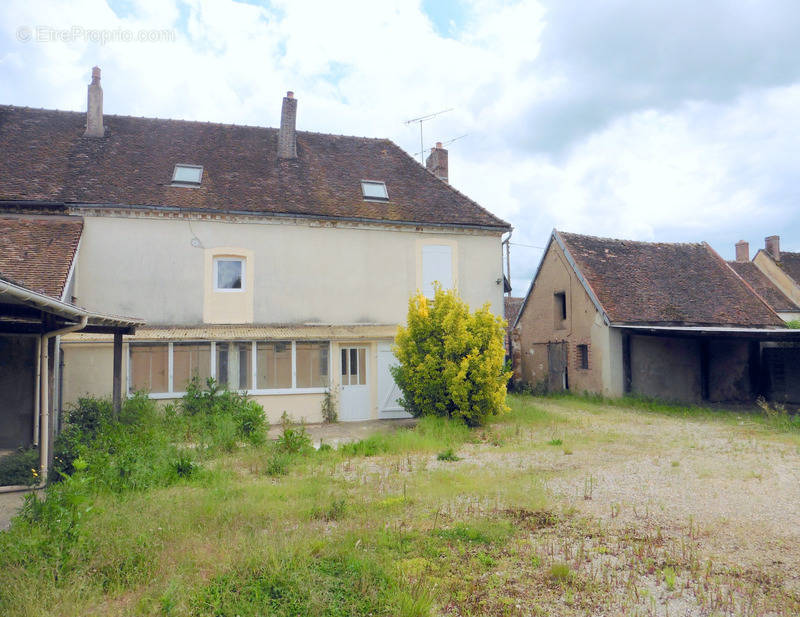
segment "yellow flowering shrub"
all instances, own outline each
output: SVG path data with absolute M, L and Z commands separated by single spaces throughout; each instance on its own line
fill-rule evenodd
M 400 364 L 392 369 L 392 374 L 402 393 L 400 404 L 415 417 L 434 415 L 461 419 L 471 426 L 481 425 L 490 416 L 504 413 L 508 409 L 505 400 L 507 383 L 511 373 L 504 371 L 504 348 L 505 320 L 490 313 L 488 304 L 471 314 L 467 304 L 452 290 L 444 290 L 437 284 L 434 299 L 430 302 L 421 292 L 410 298 L 407 325 L 398 330 L 394 350 Z

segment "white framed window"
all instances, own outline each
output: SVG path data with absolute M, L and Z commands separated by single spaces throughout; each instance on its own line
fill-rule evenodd
M 213 377 L 219 385 L 250 394 L 282 394 L 323 393 L 330 383 L 330 341 L 244 341 L 180 342 L 131 343 L 128 348 L 128 393 L 144 390 L 154 399 L 178 398 L 185 394 L 187 383 L 196 375 L 203 385 L 208 377 Z M 353 384 L 360 379 L 356 368 Z M 365 361 L 362 356 L 358 362 L 361 367 Z
M 200 186 L 202 179 L 203 171 L 203 167 L 198 165 L 182 164 L 176 164 L 174 169 L 172 181 L 173 184 L 181 186 Z
M 453 250 L 451 246 L 445 245 L 425 244 L 422 248 L 422 290 L 424 295 L 429 299 L 433 299 L 434 295 L 434 282 L 439 282 L 444 290 L 453 288 L 452 255 Z
M 213 279 L 215 292 L 241 292 L 245 290 L 246 262 L 245 258 L 231 257 L 215 257 L 213 263 Z
M 363 180 L 361 182 L 362 190 L 362 194 L 365 200 L 370 200 L 387 201 L 389 200 L 387 187 L 384 182 Z

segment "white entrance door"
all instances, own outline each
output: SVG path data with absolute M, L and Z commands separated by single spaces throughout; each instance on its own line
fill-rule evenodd
M 377 360 L 378 398 L 378 410 L 379 418 L 404 418 L 411 417 L 397 402 L 401 397 L 401 393 L 390 372 L 390 367 L 397 365 L 397 360 L 392 351 L 390 343 L 379 343 Z
M 368 351 L 368 347 L 341 347 L 341 374 L 340 421 L 358 421 L 370 419 L 370 398 Z

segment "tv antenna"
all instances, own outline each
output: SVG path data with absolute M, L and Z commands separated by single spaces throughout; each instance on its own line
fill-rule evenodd
M 419 123 L 420 131 L 420 147 L 422 152 L 420 153 L 421 159 L 421 163 L 424 167 L 424 152 L 423 129 L 423 122 L 431 119 L 439 115 L 452 111 L 455 108 L 449 108 L 444 110 L 443 110 L 406 121 L 405 124 L 408 125 L 417 122 Z
M 449 140 L 442 143 L 442 146 L 446 146 L 456 141 L 468 136 L 468 134 L 465 134 Z M 418 152 L 413 155 L 415 156 L 420 154 L 424 154 L 427 150 L 423 150 L 422 152 Z

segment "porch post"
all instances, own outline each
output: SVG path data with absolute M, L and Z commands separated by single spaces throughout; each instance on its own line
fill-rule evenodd
M 113 409 L 114 417 L 118 419 L 121 408 L 122 390 L 121 385 L 122 355 L 122 332 L 114 332 L 113 355 Z

